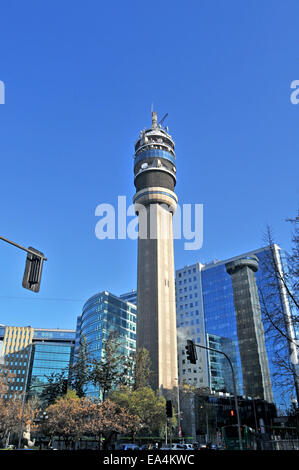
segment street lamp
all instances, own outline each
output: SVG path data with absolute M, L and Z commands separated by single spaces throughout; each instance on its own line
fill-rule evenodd
M 206 428 L 206 444 L 208 444 L 209 440 L 209 425 L 208 414 L 207 403 L 206 406 L 201 405 L 200 408 L 205 412 Z
M 42 430 L 43 426 L 48 419 L 48 416 L 45 410 L 35 421 L 37 423 L 41 423 L 41 428 Z M 40 436 L 40 451 L 42 448 L 42 440 Z M 42 431 L 41 434 L 42 435 L 43 435 Z
M 235 376 L 233 366 L 230 358 L 227 354 L 222 351 L 211 348 L 201 345 L 193 343 L 193 341 L 189 340 L 187 340 L 187 344 L 190 349 L 190 346 L 195 346 L 203 349 L 208 350 L 224 355 L 224 356 L 227 360 L 230 366 L 232 374 L 233 385 L 234 391 L 235 406 L 236 410 L 237 418 L 238 431 L 239 445 L 240 450 L 244 449 L 243 448 L 242 444 L 241 429 L 240 417 L 239 410 L 236 385 Z
M 180 396 L 179 383 L 179 379 L 177 378 L 173 379 L 176 380 L 178 384 L 177 385 L 177 406 L 178 424 L 178 431 L 179 438 L 182 438 L 181 421 L 180 401 Z

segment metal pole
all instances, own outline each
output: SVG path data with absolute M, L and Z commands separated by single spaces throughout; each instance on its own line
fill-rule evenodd
M 30 351 L 28 364 L 25 382 L 24 386 L 24 390 L 22 406 L 22 411 L 20 427 L 19 435 L 18 448 L 22 447 L 21 446 L 21 443 L 23 431 L 23 425 L 24 413 L 26 397 L 30 392 L 30 386 L 27 393 L 27 389 L 28 381 L 30 367 L 32 354 L 32 343 L 30 346 Z
M 168 442 L 167 435 L 168 426 L 167 417 L 166 420 L 166 426 L 165 439 L 165 443 L 167 446 Z
M 179 386 L 179 382 L 178 378 L 174 379 L 177 380 L 178 383 L 177 388 L 177 408 L 178 422 L 178 426 L 179 434 L 178 432 L 179 440 L 182 436 L 181 435 L 181 424 L 180 407 L 180 395 Z
M 255 400 L 253 397 L 253 407 L 254 413 L 255 425 L 255 429 L 256 433 L 258 431 L 257 420 L 256 411 L 255 404 Z
M 205 409 L 206 413 L 206 444 L 210 443 L 209 442 L 209 425 L 208 414 L 207 405 L 206 407 L 206 411 Z
M 21 448 L 21 444 L 23 431 L 23 424 L 24 414 L 25 402 L 26 392 L 24 392 L 23 400 L 22 405 L 22 410 L 20 426 L 19 437 L 18 443 L 18 447 L 19 449 Z
M 236 387 L 235 376 L 233 366 L 231 360 L 227 354 L 222 351 L 221 351 L 201 345 L 195 344 L 195 346 L 221 354 L 225 356 L 230 366 L 232 374 L 234 393 L 235 405 L 237 417 L 238 431 L 239 443 L 239 447 L 241 451 L 243 448 L 242 443 L 241 430 L 241 426 L 240 419 L 238 402 L 237 397 L 237 391 Z
M 4 241 L 24 251 L 28 253 L 30 253 L 36 256 L 38 256 L 36 252 L 31 251 L 31 250 L 24 247 L 16 243 L 5 238 L 1 236 L 0 235 L 0 240 Z M 42 257 L 45 262 L 48 259 L 40 254 L 41 259 Z

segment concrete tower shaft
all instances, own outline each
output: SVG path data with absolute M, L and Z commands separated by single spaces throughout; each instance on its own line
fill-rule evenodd
M 138 257 L 137 300 L 137 348 L 144 347 L 150 352 L 152 371 L 151 384 L 154 389 L 159 390 L 167 396 L 168 392 L 176 387 L 178 378 L 177 359 L 175 283 L 173 244 L 172 216 L 176 209 L 177 197 L 174 191 L 176 181 L 175 148 L 173 140 L 166 130 L 158 123 L 157 114 L 152 112 L 152 127 L 142 131 L 135 145 L 135 154 L 134 169 L 136 193 L 133 200 L 139 223 Z

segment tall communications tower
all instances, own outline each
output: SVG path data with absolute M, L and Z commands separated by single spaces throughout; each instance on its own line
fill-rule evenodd
M 142 131 L 135 145 L 134 169 L 136 193 L 133 200 L 138 220 L 138 267 L 137 290 L 137 349 L 143 347 L 149 351 L 152 371 L 151 382 L 152 387 L 167 396 L 169 391 L 178 386 L 175 286 L 172 216 L 175 212 L 177 204 L 177 197 L 174 191 L 176 180 L 176 168 L 175 145 L 167 130 L 157 123 L 157 112 L 152 112 L 152 127 Z

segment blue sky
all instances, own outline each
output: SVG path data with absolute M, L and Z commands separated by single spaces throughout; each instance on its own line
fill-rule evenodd
M 199 261 L 223 259 L 263 246 L 263 236 L 267 223 L 272 226 L 277 242 L 289 250 L 291 234 L 285 218 L 295 216 L 298 205 L 299 106 L 290 102 L 290 83 L 299 78 L 298 26 L 299 4 L 295 1 L 256 0 L 196 1 L 178 2 L 173 0 L 156 3 L 141 1 L 80 1 L 49 2 L 29 1 L 6 2 L 1 6 L 0 57 L 0 80 L 5 83 L 5 104 L 0 106 L 0 179 L 1 235 L 26 246 L 32 246 L 44 252 L 48 258 L 45 265 L 40 293 L 35 295 L 21 287 L 26 254 L 2 242 L 0 270 L 0 323 L 21 326 L 75 328 L 76 318 L 88 297 L 101 290 L 108 290 L 117 295 L 136 287 L 137 242 L 132 240 L 97 240 L 95 208 L 102 203 L 116 204 L 118 195 L 125 195 L 129 206 L 134 193 L 133 176 L 133 145 L 141 129 L 150 125 L 152 102 L 160 117 L 168 113 L 167 124 L 176 144 L 177 166 L 177 192 L 180 203 L 204 204 L 204 244 L 200 251 L 184 251 L 184 241 L 175 241 L 175 268 Z

